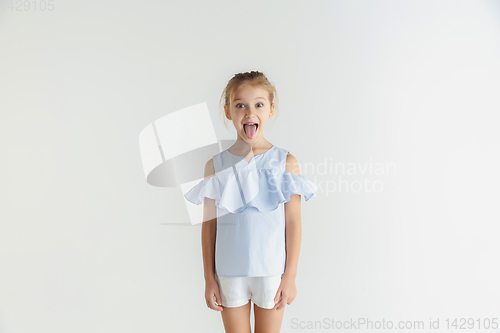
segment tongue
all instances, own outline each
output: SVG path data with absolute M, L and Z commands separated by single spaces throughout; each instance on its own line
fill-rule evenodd
M 257 130 L 257 125 L 244 125 L 244 130 L 246 134 L 249 139 L 252 139 L 255 134 Z

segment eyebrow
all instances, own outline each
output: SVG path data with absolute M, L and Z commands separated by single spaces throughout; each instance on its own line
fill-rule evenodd
M 266 99 L 262 97 L 259 97 L 255 98 L 255 100 L 259 99 L 263 99 L 266 100 Z M 236 99 L 234 99 L 233 102 L 240 100 L 242 99 L 238 98 Z

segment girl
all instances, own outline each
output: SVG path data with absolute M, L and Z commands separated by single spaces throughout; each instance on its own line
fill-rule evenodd
M 285 306 L 293 303 L 297 293 L 295 282 L 301 239 L 301 194 L 306 201 L 316 196 L 317 186 L 300 174 L 297 159 L 285 149 L 276 147 L 264 138 L 264 130 L 268 121 L 275 113 L 275 103 L 276 89 L 261 72 L 252 71 L 235 75 L 228 83 L 222 95 L 225 117 L 232 121 L 237 133 L 237 139 L 234 145 L 213 157 L 205 166 L 205 178 L 185 194 L 186 199 L 198 205 L 204 202 L 202 232 L 202 243 L 204 274 L 206 283 L 205 292 L 206 304 L 211 310 L 220 311 L 226 332 L 251 333 L 250 321 L 251 300 L 254 304 L 255 333 L 280 332 Z

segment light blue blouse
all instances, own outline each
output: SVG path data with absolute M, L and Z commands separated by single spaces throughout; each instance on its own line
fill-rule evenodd
M 187 200 L 197 205 L 201 204 L 205 197 L 214 199 L 217 210 L 217 227 L 215 257 L 215 275 L 227 277 L 245 277 L 274 276 L 284 274 L 286 266 L 285 226 L 285 216 L 284 203 L 290 201 L 290 195 L 297 194 L 304 196 L 306 201 L 316 196 L 319 187 L 302 175 L 298 176 L 286 170 L 287 150 L 274 146 L 266 152 L 255 156 L 248 163 L 244 157 L 231 154 L 227 149 L 213 156 L 215 175 L 202 180 L 184 195 Z

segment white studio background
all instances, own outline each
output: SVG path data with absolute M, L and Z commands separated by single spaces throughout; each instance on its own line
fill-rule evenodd
M 145 126 L 168 113 L 206 101 L 219 139 L 236 139 L 235 132 L 226 130 L 219 117 L 218 100 L 227 81 L 237 72 L 262 70 L 278 88 L 281 112 L 274 126 L 268 126 L 266 139 L 297 156 L 302 173 L 321 187 L 318 197 L 302 205 L 303 234 L 297 281 L 298 296 L 286 309 L 281 332 L 332 331 L 325 326 L 307 327 L 312 321 L 366 319 L 373 321 L 423 321 L 423 331 L 446 331 L 446 319 L 474 318 L 475 322 L 500 317 L 499 173 L 500 1 L 215 1 L 85 1 L 51 0 L 52 10 L 30 7 L 2 0 L 0 15 L 0 187 L 0 333 L 65 332 L 223 332 L 221 315 L 205 306 L 200 234 L 200 226 L 172 226 L 167 223 L 190 223 L 180 188 L 160 188 L 147 185 L 141 166 L 138 135 Z M 429 320 L 441 319 L 439 329 L 430 329 Z M 385 330 L 357 329 L 360 333 Z

